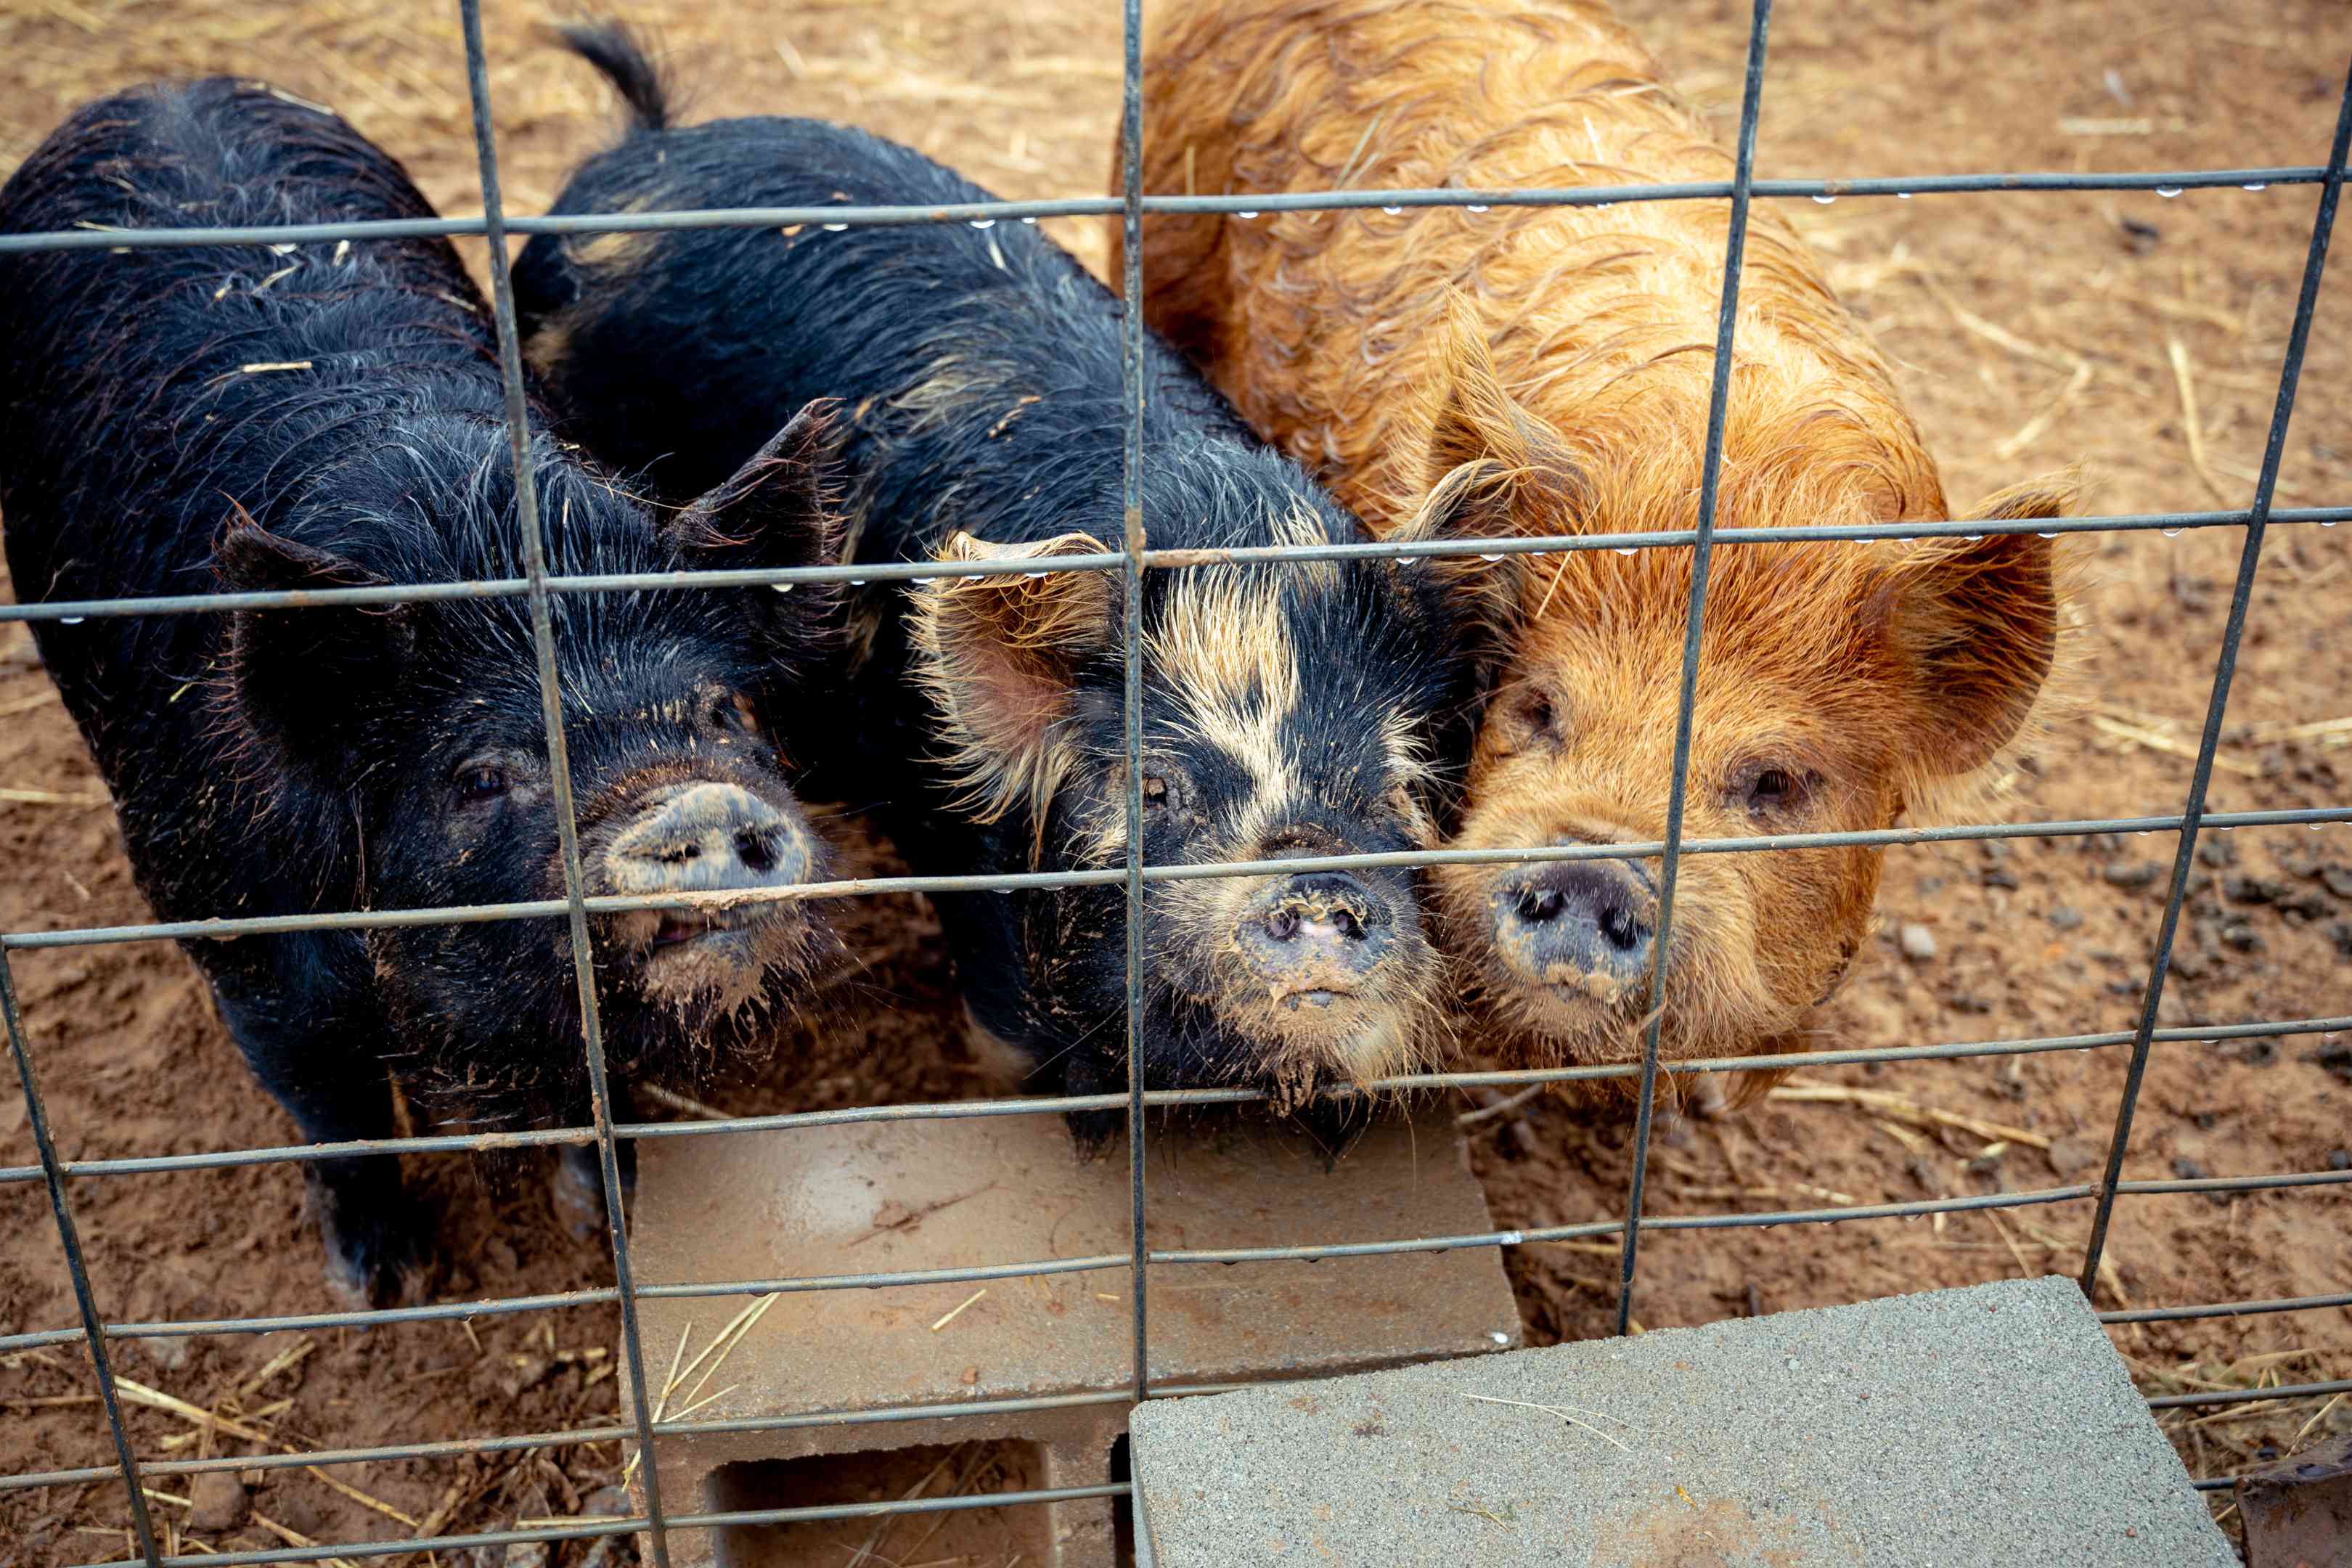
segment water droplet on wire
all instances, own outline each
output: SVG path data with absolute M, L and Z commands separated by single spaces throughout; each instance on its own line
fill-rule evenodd
M 2169 199 L 2177 197 L 2183 194 L 2183 187 L 2168 187 L 2160 186 L 2156 188 L 2156 194 L 2163 198 Z

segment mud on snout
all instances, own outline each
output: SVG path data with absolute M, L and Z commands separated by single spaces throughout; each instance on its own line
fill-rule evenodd
M 1428 938 L 1413 885 L 1405 873 L 1328 871 L 1283 876 L 1171 881 L 1156 887 L 1148 929 L 1155 980 L 1204 1007 L 1238 1047 L 1231 1076 L 1267 1086 L 1278 1112 L 1294 1111 L 1330 1082 L 1358 1083 L 1413 1071 L 1428 1058 L 1438 1029 L 1441 959 Z
M 824 851 L 795 802 L 753 781 L 681 777 L 636 782 L 622 805 L 583 825 L 582 859 L 590 891 L 597 895 L 715 894 L 691 908 L 613 912 L 593 918 L 600 956 L 621 970 L 635 991 L 688 1021 L 708 1025 L 733 1017 L 758 1000 L 790 1001 L 781 992 L 826 967 L 841 951 L 823 910 L 803 900 L 777 900 L 761 895 L 824 878 Z

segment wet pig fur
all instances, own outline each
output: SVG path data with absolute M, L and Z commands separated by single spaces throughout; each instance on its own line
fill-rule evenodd
M 520 576 L 520 529 L 490 315 L 445 240 L 28 252 L 0 257 L 0 500 L 16 592 L 26 603 L 231 591 L 343 589 Z M 564 888 L 528 601 L 512 596 L 34 622 L 37 647 L 110 784 L 138 882 L 161 918 L 269 917 L 562 898 Z M 827 656 L 824 596 L 749 590 L 556 595 L 551 606 L 589 893 L 761 890 L 811 879 L 822 858 L 765 725 Z M 394 1078 L 420 1114 L 499 1128 L 586 1118 L 582 1021 L 563 921 L 531 919 L 386 930 L 319 930 L 187 942 L 248 1066 L 312 1142 L 377 1139 L 395 1131 Z M 255 84 L 218 79 L 130 89 L 75 113 L 0 188 L 0 232 L 310 223 L 432 216 L 403 169 L 335 116 Z M 799 902 L 757 902 L 731 909 L 602 914 L 592 920 L 605 1046 L 617 1084 L 645 1073 L 683 1079 L 761 1050 L 768 1026 L 838 944 Z M 689 507 L 655 512 L 537 429 L 529 442 L 550 571 L 572 574 L 822 564 L 836 523 L 824 503 L 825 421 L 802 416 Z M 404 1197 L 396 1158 L 379 1153 L 306 1163 L 337 1283 L 378 1303 L 414 1289 L 431 1251 L 432 1216 Z
M 578 437 L 662 493 L 687 494 L 754 449 L 779 412 L 812 396 L 838 397 L 850 411 L 845 454 L 849 559 L 1024 563 L 1021 574 L 868 586 L 851 611 L 855 706 L 810 714 L 842 797 L 878 804 L 920 871 L 987 874 L 1123 867 L 1129 853 L 1123 738 L 1123 578 L 1115 572 L 1047 572 L 1059 558 L 1118 549 L 1123 536 L 1121 315 L 1118 300 L 1034 226 L 1010 221 L 833 229 L 822 224 L 534 238 L 517 267 L 529 352 Z M 1445 730 L 1475 682 L 1481 606 L 1423 561 L 1155 569 L 1141 586 L 1143 858 L 1168 864 L 1404 850 L 1434 842 L 1445 774 L 1467 736 Z M 1152 1086 L 1253 1084 L 1296 1109 L 1320 1085 L 1412 1069 L 1441 1037 L 1439 965 L 1410 872 L 1369 870 L 1151 883 L 1143 899 L 1143 1070 Z M 654 70 L 626 35 L 607 26 L 569 34 L 627 99 L 635 122 L 618 145 L 587 161 L 555 205 L 563 214 L 737 205 L 982 203 L 990 194 L 902 145 L 818 121 L 760 117 L 674 128 Z M 1126 1086 L 1126 892 L 1118 884 L 940 898 L 978 1041 L 1042 1086 L 1097 1094 Z M 1266 448 L 1195 374 L 1153 339 L 1144 343 L 1141 520 L 1155 548 L 1321 544 L 1370 539 L 1299 468 Z M 1089 1142 L 1120 1122 L 1111 1113 L 1076 1120 Z

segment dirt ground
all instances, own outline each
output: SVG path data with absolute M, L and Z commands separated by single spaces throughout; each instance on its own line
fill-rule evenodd
M 2105 512 L 2237 507 L 2251 495 L 2315 200 L 2309 186 L 2260 191 L 1855 199 L 1796 214 L 1895 359 L 1958 501 L 2079 459 Z M 2325 158 L 2352 20 L 2329 0 L 2142 6 L 2124 28 L 2104 0 L 1887 8 L 1853 0 L 1786 0 L 1776 18 L 1759 161 L 1766 175 L 2304 164 Z M 1117 102 L 1118 11 L 1097 0 L 972 7 L 929 0 L 806 0 L 787 8 L 647 0 L 632 12 L 664 38 L 700 114 L 785 110 L 835 117 L 912 140 L 1011 197 L 1100 189 Z M 1895 850 L 1888 856 L 1878 952 L 1824 1020 L 1823 1043 L 1883 1046 L 2109 1031 L 2135 1021 L 2174 847 L 2161 837 Z M 234 1426 L 141 1405 L 130 1416 L 142 1454 L 174 1457 L 571 1427 L 612 1415 L 614 1315 L 602 1309 L 310 1334 L 136 1341 L 120 1351 L 122 1375 Z M 77 101 L 153 74 L 233 70 L 336 106 L 405 160 L 446 212 L 478 211 L 455 6 L 403 0 L 250 6 L 215 0 L 13 0 L 0 11 L 0 168 L 13 167 Z M 1807 1073 L 1810 1083 L 1884 1090 L 1998 1129 L 1911 1124 L 1851 1101 L 1778 1098 L 1746 1114 L 1668 1131 L 1654 1168 L 1655 1213 L 1829 1206 L 2094 1181 L 2126 1066 L 2111 1050 Z M 89 1158 L 284 1142 L 292 1126 L 244 1074 L 185 959 L 152 943 L 21 955 L 16 973 L 64 1152 Z M 2095 547 L 2084 711 L 2020 764 L 2007 811 L 2027 820 L 2179 811 L 2241 541 L 2212 531 L 2114 537 Z M 1947 1219 L 1668 1234 L 1646 1242 L 1636 1316 L 1650 1329 L 2080 1266 L 2090 1207 L 2080 1203 Z M 112 1320 L 199 1319 L 329 1308 L 294 1166 L 78 1182 L 71 1190 L 104 1312 Z M 2163 1018 L 2184 1025 L 2352 1015 L 2352 827 L 2236 831 L 2206 845 Z M 2257 585 L 2211 802 L 2222 810 L 2352 804 L 2352 530 L 2274 528 Z M 192 1551 L 395 1537 L 603 1510 L 621 1460 L 616 1444 L 516 1456 L 267 1473 L 245 1526 L 194 1531 L 185 1481 L 157 1483 L 159 1518 Z M 2157 1048 L 2126 1173 L 2137 1177 L 2326 1170 L 2352 1161 L 2352 1036 Z M 729 1108 L 816 1108 L 976 1093 L 934 924 L 914 900 L 884 900 L 851 917 L 864 969 Z M 0 928 L 43 929 L 145 919 L 89 760 L 20 626 L 0 637 Z M 2179 1303 L 2340 1291 L 2352 1278 L 2352 1204 L 2343 1189 L 2124 1200 L 2101 1305 Z M 451 1300 L 610 1283 L 610 1259 L 551 1222 L 542 1188 L 436 1156 L 411 1172 L 444 1205 Z M 1569 1106 L 1541 1101 L 1477 1129 L 1472 1153 L 1498 1224 L 1532 1226 L 1616 1215 L 1629 1174 L 1622 1132 Z M 488 22 L 499 126 L 515 209 L 538 210 L 611 123 L 597 84 L 534 36 L 540 8 L 500 5 Z M 2352 1312 L 2330 1310 L 2117 1330 L 2116 1342 L 2149 1393 L 2352 1376 Z M 2288 505 L 2352 500 L 2351 279 L 2339 264 L 2323 299 L 2279 496 Z M 0 1474 L 110 1459 L 81 1356 L 40 1350 L 0 1359 Z M 0 1568 L 121 1557 L 126 1505 L 111 1485 L 0 1493 Z M 2195 1472 L 2218 1475 L 2352 1424 L 2344 1400 L 2179 1412 L 2166 1423 Z M 18 1184 L 0 1195 L 0 1332 L 76 1321 L 43 1194 Z M 1506 1254 L 1531 1338 L 1605 1333 L 1614 1249 L 1550 1245 Z M 1727 120 L 1736 110 L 1745 6 L 1639 0 L 1629 8 L 1696 97 Z M 0 1163 L 33 1160 L 23 1106 L 0 1093 Z M 1059 231 L 1099 266 L 1098 228 Z M 1902 927 L 1921 927 L 1933 955 L 1906 957 Z M 877 1542 L 894 1562 L 922 1531 Z

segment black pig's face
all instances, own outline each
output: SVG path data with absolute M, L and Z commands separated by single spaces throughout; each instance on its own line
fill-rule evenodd
M 765 1024 L 838 949 L 818 909 L 755 896 L 823 878 L 824 861 L 769 728 L 820 654 L 829 608 L 818 588 L 559 594 L 549 600 L 585 890 L 590 895 L 755 894 L 733 907 L 596 912 L 590 919 L 606 1048 L 615 1071 L 688 1079 L 759 1043 Z M 369 908 L 403 909 L 563 899 L 566 881 L 528 600 L 514 596 L 364 608 L 291 610 L 245 616 L 233 641 L 230 711 L 248 725 L 290 795 L 331 790 L 360 826 Z M 563 918 L 380 929 L 367 938 L 378 976 L 422 1088 L 486 1119 L 577 1110 L 585 1087 L 579 1011 Z M 549 570 L 557 574 L 812 564 L 829 559 L 830 521 L 818 488 L 823 429 L 804 416 L 723 489 L 658 525 L 635 500 L 550 464 L 540 471 Z M 234 586 L 316 586 L 520 574 L 512 494 L 495 468 L 451 489 L 429 537 L 473 546 L 426 570 L 397 573 L 241 526 L 224 536 L 220 558 Z
M 1141 858 L 1153 867 L 1407 851 L 1436 841 L 1433 736 L 1449 708 L 1467 705 L 1469 671 L 1450 658 L 1444 595 L 1420 564 L 1367 562 L 1203 566 L 1147 574 L 1142 609 Z M 1413 1070 L 1440 1023 L 1440 972 L 1411 870 L 1363 868 L 1148 882 L 1140 936 L 1146 1077 L 1156 1087 L 1241 1082 L 1270 1089 L 1278 1107 L 1297 1108 L 1319 1086 Z M 950 559 L 1035 558 L 1041 574 L 937 581 L 922 595 L 917 622 L 921 664 L 982 814 L 1026 814 L 1041 866 L 1123 867 L 1129 849 L 1118 573 L 1042 573 L 1055 556 L 1101 551 L 1092 536 L 1073 533 L 1043 544 L 999 548 L 960 536 Z M 1073 1089 L 1124 1081 L 1125 889 L 1112 885 L 1045 893 L 1029 902 L 1024 934 L 1037 1005 L 1068 1046 Z M 1312 545 L 1360 537 L 1344 513 L 1299 502 L 1294 489 L 1280 537 Z

